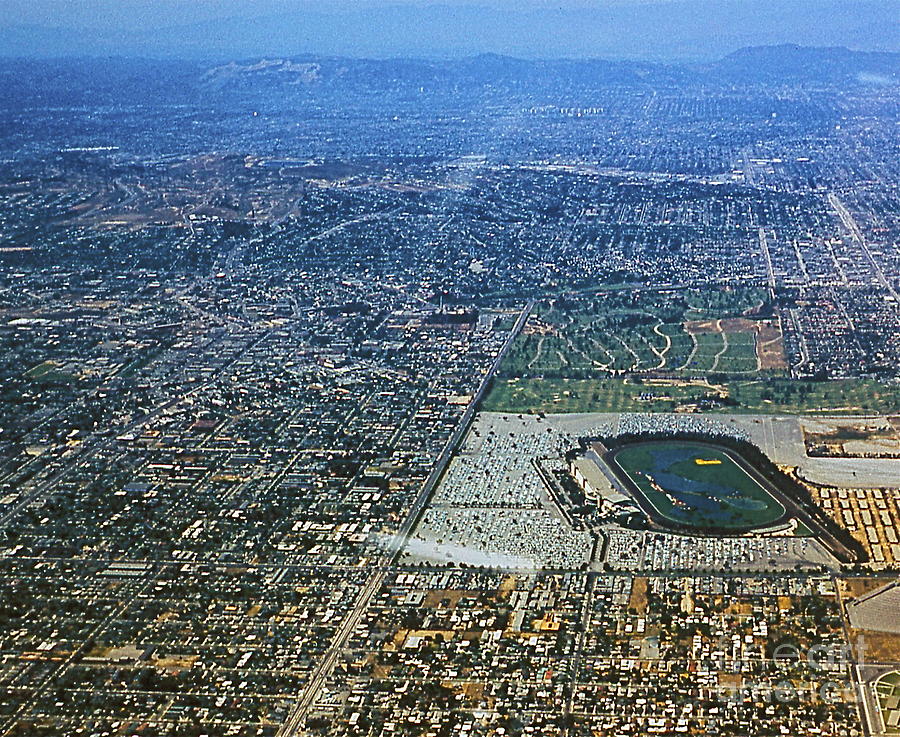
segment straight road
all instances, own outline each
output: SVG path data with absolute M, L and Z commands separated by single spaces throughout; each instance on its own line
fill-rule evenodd
M 880 265 L 873 256 L 862 232 L 852 215 L 835 193 L 829 193 L 828 198 L 829 203 L 836 211 L 845 227 L 863 251 L 879 283 L 889 292 L 896 302 L 900 303 L 900 297 L 884 273 Z
M 488 371 L 484 376 L 456 428 L 449 438 L 398 531 L 391 539 L 376 569 L 362 587 L 354 607 L 336 632 L 330 646 L 313 672 L 300 699 L 278 732 L 276 737 L 292 737 L 302 734 L 302 726 L 311 708 L 333 670 L 340 656 L 391 568 L 395 564 L 411 533 L 421 516 L 453 455 L 465 436 L 481 402 L 490 387 L 491 381 L 499 369 L 513 342 L 524 326 L 535 304 L 533 299 L 523 309 Z

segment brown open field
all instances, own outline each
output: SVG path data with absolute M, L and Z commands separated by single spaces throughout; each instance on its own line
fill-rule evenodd
M 719 332 L 733 333 L 752 332 L 756 332 L 761 324 L 768 324 L 764 321 L 758 321 L 745 318 L 725 318 L 717 320 L 694 320 L 685 322 L 685 329 L 688 333 Z
M 821 420 L 806 422 L 802 425 L 806 450 L 809 456 L 846 458 L 869 457 L 900 457 L 900 433 L 892 420 L 885 418 L 871 418 L 853 421 L 833 419 L 829 421 Z
M 885 585 L 885 580 L 877 578 L 853 578 L 849 579 L 842 579 L 838 582 L 843 600 L 850 600 L 858 598 Z
M 886 662 L 891 663 L 900 662 L 900 635 L 866 630 L 861 630 L 850 628 L 849 633 L 850 643 L 855 659 L 870 663 L 877 662 Z M 864 642 L 864 652 L 860 652 L 860 646 Z
M 161 668 L 174 669 L 191 668 L 198 659 L 198 655 L 171 655 L 163 658 L 154 658 L 150 661 L 152 665 Z
M 447 606 L 450 608 L 455 608 L 459 600 L 471 593 L 465 590 L 437 590 L 429 592 L 422 604 L 423 607 L 430 608 L 437 608 Z
M 726 689 L 740 689 L 743 685 L 743 676 L 740 674 L 736 674 L 724 672 L 720 672 L 717 674 L 719 686 Z
M 498 598 L 507 599 L 515 589 L 518 579 L 516 575 L 507 575 L 503 580 L 498 590 Z
M 718 321 L 714 320 L 692 320 L 684 323 L 684 328 L 686 332 L 690 334 L 709 333 L 721 332 L 718 327 Z
M 786 370 L 788 366 L 784 351 L 782 334 L 780 328 L 772 321 L 760 321 L 758 325 L 756 336 L 756 350 L 761 370 L 775 370 L 782 369 Z
M 642 616 L 646 613 L 648 604 L 647 598 L 648 580 L 642 577 L 636 577 L 633 579 L 629 602 L 629 609 L 634 609 L 638 615 Z

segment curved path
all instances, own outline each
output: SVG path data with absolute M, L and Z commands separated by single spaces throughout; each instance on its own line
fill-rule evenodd
M 723 344 L 721 350 L 716 353 L 714 357 L 713 362 L 710 368 L 710 372 L 716 371 L 721 357 L 727 352 L 729 345 L 727 332 L 724 331 L 722 327 L 722 320 L 720 319 L 716 321 L 717 333 L 722 336 Z
M 652 351 L 659 357 L 659 364 L 654 368 L 658 370 L 665 368 L 666 363 L 666 354 L 671 350 L 672 344 L 672 338 L 660 330 L 663 323 L 660 321 L 655 324 L 652 329 L 654 333 L 655 333 L 664 339 L 665 345 L 661 352 L 648 342 Z

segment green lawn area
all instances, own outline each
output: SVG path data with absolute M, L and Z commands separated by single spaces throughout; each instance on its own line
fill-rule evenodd
M 56 364 L 52 361 L 45 361 L 24 372 L 23 377 L 31 379 L 38 379 L 55 370 Z
M 75 381 L 75 377 L 68 373 L 59 371 L 55 362 L 51 361 L 45 361 L 24 372 L 23 377 L 31 381 L 47 383 L 70 383 Z
M 856 379 L 825 381 L 820 382 L 783 379 L 772 379 L 768 381 L 737 381 L 729 383 L 729 393 L 741 408 L 755 408 L 767 412 L 789 412 L 793 411 L 826 414 L 832 413 L 895 414 L 900 408 L 900 385 L 882 383 L 874 380 Z
M 686 363 L 693 347 L 693 341 L 690 335 L 685 332 L 681 323 L 665 323 L 659 327 L 659 331 L 670 337 L 671 345 L 665 356 L 666 360 L 666 369 L 676 370 Z
M 729 333 L 728 338 L 728 346 L 726 351 L 720 356 L 715 368 L 715 372 L 730 373 L 745 373 L 752 374 L 758 372 L 758 364 L 755 343 L 755 336 L 747 331 L 742 333 Z
M 717 528 L 733 530 L 746 530 L 773 524 L 785 515 L 785 508 L 724 450 L 710 445 L 695 443 L 662 441 L 626 445 L 614 453 L 612 461 L 643 494 L 660 516 L 671 522 L 701 529 Z
M 682 386 L 657 386 L 620 377 L 599 377 L 594 379 L 537 378 L 496 379 L 483 404 L 483 410 L 516 413 L 633 412 L 670 411 L 715 395 L 709 388 L 698 384 Z M 818 382 L 782 379 L 756 380 L 732 380 L 723 385 L 727 389 L 729 402 L 713 409 L 729 412 L 837 414 L 895 414 L 900 412 L 900 386 L 884 384 L 873 380 L 849 380 Z
M 883 675 L 876 683 L 875 690 L 878 696 L 878 702 L 880 714 L 885 725 L 885 732 L 891 734 L 900 734 L 900 672 L 894 671 Z
M 811 537 L 815 534 L 808 526 L 799 521 L 794 531 L 795 536 L 800 537 Z
M 501 369 L 504 376 L 586 378 L 602 374 L 613 375 L 623 372 L 683 372 L 688 376 L 719 373 L 758 375 L 754 331 L 729 331 L 727 338 L 712 327 L 713 320 L 744 316 L 746 311 L 766 306 L 767 294 L 757 289 L 726 290 L 600 291 L 594 294 L 572 294 L 540 301 L 535 306 L 527 328 L 514 341 Z M 709 321 L 707 328 L 687 327 L 688 320 Z M 782 370 L 762 371 L 766 375 L 781 375 Z
M 652 391 L 659 394 L 672 393 L 669 388 L 652 388 L 615 378 L 599 378 L 595 379 L 497 379 L 484 402 L 483 409 L 489 411 L 524 413 L 537 412 L 562 413 L 583 412 L 638 411 L 672 411 L 690 392 L 679 389 L 679 400 L 670 399 L 640 400 L 641 395 Z M 698 400 L 708 392 L 698 386 L 693 393 Z
M 800 413 L 885 415 L 900 413 L 900 386 L 867 379 L 831 381 L 791 380 L 783 368 L 760 370 L 757 355 L 757 333 L 766 333 L 766 365 L 780 365 L 778 349 L 770 350 L 778 331 L 765 290 L 607 290 L 555 296 L 538 302 L 525 330 L 514 341 L 482 406 L 487 410 L 515 412 L 635 412 L 689 410 L 795 414 Z M 665 385 L 665 377 L 683 377 L 683 384 Z
M 696 342 L 697 347 L 693 354 L 689 363 L 685 368 L 688 372 L 707 371 L 712 369 L 714 364 L 716 355 L 722 351 L 724 347 L 724 342 L 721 334 L 713 333 L 699 333 L 692 336 Z

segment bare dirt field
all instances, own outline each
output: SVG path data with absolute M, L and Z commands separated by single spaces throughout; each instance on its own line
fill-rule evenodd
M 900 457 L 900 433 L 890 418 L 832 418 L 830 419 L 804 419 L 802 425 L 807 454 L 824 457 Z
M 784 353 L 782 334 L 777 322 L 773 320 L 753 320 L 745 318 L 727 318 L 718 320 L 699 320 L 686 322 L 684 326 L 686 332 L 693 335 L 704 333 L 723 333 L 727 334 L 750 333 L 754 334 L 754 344 L 759 370 L 786 370 L 788 366 Z

